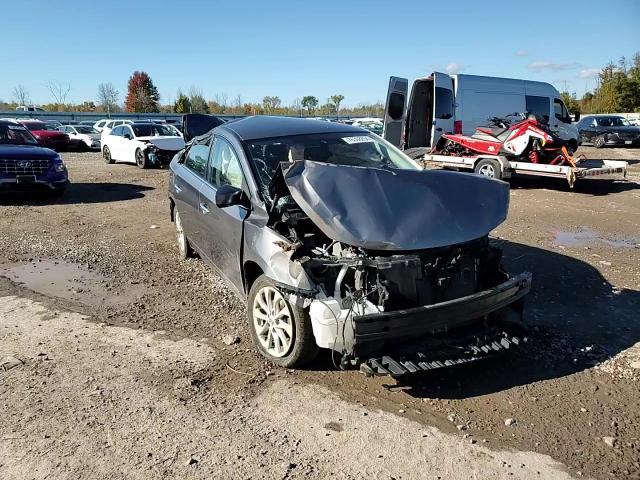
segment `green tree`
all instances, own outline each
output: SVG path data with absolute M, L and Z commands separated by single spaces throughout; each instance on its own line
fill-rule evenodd
M 328 103 L 332 104 L 334 107 L 334 113 L 337 114 L 339 113 L 340 105 L 343 100 L 344 100 L 344 96 L 340 94 L 336 94 L 329 97 L 329 101 Z
M 306 109 L 308 114 L 308 115 L 312 115 L 315 109 L 318 105 L 319 103 L 318 99 L 314 96 L 304 96 L 301 101 L 301 103 L 302 107 Z
M 160 97 L 158 91 L 149 75 L 143 71 L 135 71 L 129 79 L 128 84 L 128 92 L 125 103 L 125 109 L 129 112 L 139 112 L 146 113 L 159 111 L 159 101 Z
M 198 87 L 192 86 L 189 91 L 189 99 L 191 106 L 191 113 L 197 113 L 208 114 L 210 111 L 207 102 L 204 97 L 202 92 Z
M 189 99 L 185 94 L 178 90 L 177 98 L 173 106 L 173 110 L 177 113 L 191 113 L 191 103 Z
M 263 99 L 263 107 L 266 113 L 269 114 L 275 113 L 276 109 L 281 106 L 281 99 L 276 96 L 265 96 Z
M 570 94 L 569 92 L 565 91 L 560 94 L 563 101 L 569 112 L 574 114 L 580 112 L 581 112 L 581 106 L 576 97 L 575 93 Z

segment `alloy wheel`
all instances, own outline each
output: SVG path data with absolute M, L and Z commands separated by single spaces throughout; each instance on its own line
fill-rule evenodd
M 489 164 L 484 164 L 479 168 L 478 173 L 481 175 L 483 175 L 487 176 L 491 178 L 495 178 L 495 171 L 493 165 Z
M 282 294 L 276 289 L 270 286 L 265 286 L 258 291 L 254 299 L 252 307 L 253 326 L 257 335 L 258 340 L 267 353 L 272 356 L 278 358 L 286 356 L 289 352 L 294 342 L 294 325 L 291 311 Z

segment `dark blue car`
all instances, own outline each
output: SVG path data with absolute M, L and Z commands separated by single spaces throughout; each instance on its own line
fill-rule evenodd
M 42 147 L 28 129 L 21 125 L 10 120 L 0 120 L 0 191 L 9 190 L 35 191 L 39 190 L 61 195 L 69 184 L 67 168 L 58 153 L 53 150 Z

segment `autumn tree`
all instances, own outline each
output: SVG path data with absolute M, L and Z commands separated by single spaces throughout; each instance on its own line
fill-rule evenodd
M 128 92 L 125 103 L 125 109 L 129 112 L 142 112 L 146 113 L 159 111 L 159 94 L 149 75 L 145 72 L 141 71 L 135 71 L 129 79 L 128 84 Z
M 318 105 L 319 103 L 318 99 L 314 96 L 304 96 L 302 99 L 301 103 L 302 107 L 306 109 L 309 115 L 313 114 L 313 112 Z

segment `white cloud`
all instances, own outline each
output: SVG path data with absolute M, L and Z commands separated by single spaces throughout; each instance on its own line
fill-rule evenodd
M 446 73 L 451 74 L 455 74 L 460 72 L 465 69 L 465 65 L 463 64 L 453 62 L 446 65 L 445 68 Z
M 515 52 L 515 54 L 516 56 L 523 57 L 528 55 L 528 52 L 526 50 L 520 49 Z
M 600 69 L 596 68 L 587 68 L 580 70 L 579 78 L 585 78 L 583 79 L 593 78 L 597 77 L 600 71 Z
M 556 71 L 572 69 L 578 68 L 582 65 L 574 62 L 570 63 L 556 63 L 545 61 L 536 61 L 538 62 L 533 62 L 528 65 L 529 69 L 537 71 L 544 70 L 549 70 Z

